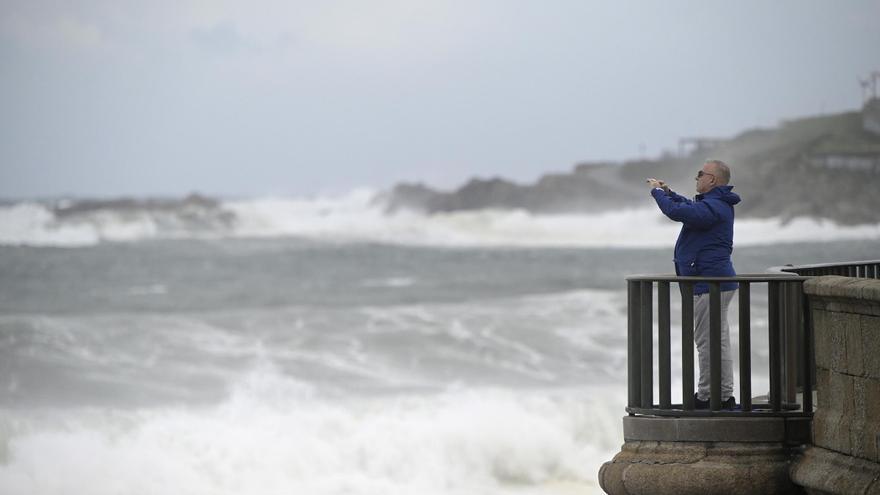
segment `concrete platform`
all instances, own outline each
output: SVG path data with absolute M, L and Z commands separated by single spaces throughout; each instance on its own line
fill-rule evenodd
M 803 417 L 786 418 L 782 417 L 747 417 L 687 418 L 636 416 L 624 416 L 623 421 L 624 441 L 703 442 L 777 442 L 789 445 L 800 445 L 810 442 L 810 419 Z

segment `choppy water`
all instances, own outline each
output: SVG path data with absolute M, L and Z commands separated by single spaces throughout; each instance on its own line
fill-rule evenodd
M 622 237 L 601 239 L 609 247 L 484 246 L 397 242 L 376 243 L 350 237 L 351 229 L 296 236 L 134 236 L 125 242 L 37 243 L 0 246 L 0 494 L 441 494 L 597 493 L 597 467 L 615 453 L 622 441 L 620 420 L 625 402 L 625 274 L 668 271 L 675 226 L 664 226 L 650 243 Z M 847 242 L 786 243 L 779 228 L 766 230 L 764 243 L 737 248 L 734 259 L 739 272 L 759 272 L 772 265 L 880 257 L 880 240 L 871 233 Z M 755 370 L 761 373 L 761 294 L 756 294 Z

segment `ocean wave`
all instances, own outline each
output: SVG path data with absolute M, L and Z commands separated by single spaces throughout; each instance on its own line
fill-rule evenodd
M 375 192 L 361 188 L 341 197 L 297 198 L 263 198 L 217 201 L 187 199 L 168 202 L 142 201 L 93 202 L 87 206 L 62 207 L 29 201 L 0 207 L 0 245 L 61 246 L 72 247 L 93 245 L 103 242 L 131 242 L 153 239 L 186 238 L 257 238 L 296 237 L 333 242 L 368 242 L 426 246 L 599 247 L 666 247 L 675 241 L 679 226 L 665 218 L 653 207 L 575 214 L 533 214 L 524 210 L 482 210 L 439 213 L 431 215 L 408 211 L 389 214 Z M 738 247 L 786 242 L 880 239 L 880 223 L 845 227 L 825 219 L 797 218 L 788 220 L 740 218 L 735 225 L 735 242 Z
M 144 410 L 66 410 L 57 414 L 9 413 L 0 425 L 3 441 L 0 445 L 0 491 L 7 493 L 46 493 L 135 494 L 168 493 L 258 494 L 268 493 L 357 494 L 524 494 L 601 493 L 594 479 L 600 463 L 611 458 L 620 441 L 620 401 L 607 400 L 620 390 L 590 389 L 588 395 L 569 391 L 524 393 L 498 389 L 452 389 L 436 395 L 407 395 L 369 399 L 329 399 L 320 396 L 313 388 L 264 368 L 242 378 L 227 401 L 212 408 L 175 408 Z

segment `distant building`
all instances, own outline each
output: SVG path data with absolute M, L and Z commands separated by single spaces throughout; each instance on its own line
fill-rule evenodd
M 880 173 L 880 121 L 880 98 L 874 97 L 867 99 L 862 110 L 862 127 L 865 132 L 862 136 L 857 133 L 839 134 L 829 134 L 814 143 L 812 150 L 806 158 L 807 163 L 814 167 L 826 169 L 871 172 Z

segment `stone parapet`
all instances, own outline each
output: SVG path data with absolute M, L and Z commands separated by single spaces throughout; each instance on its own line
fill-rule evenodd
M 817 408 L 813 423 L 813 442 L 816 446 L 880 463 L 880 280 L 832 276 L 812 278 L 804 284 L 804 290 L 809 299 L 812 311 L 815 340 L 817 391 Z
M 813 420 L 813 445 L 800 456 L 791 471 L 792 479 L 812 494 L 880 494 L 880 280 L 832 276 L 810 279 L 803 285 L 812 313 L 815 345 L 817 405 Z
M 808 447 L 791 470 L 791 477 L 794 482 L 805 488 L 806 492 L 811 495 L 840 494 L 880 495 L 880 465 L 851 456 L 843 455 L 836 452 L 818 447 Z
M 800 487 L 796 486 L 789 477 L 792 454 L 791 448 L 778 443 L 633 441 L 625 443 L 613 460 L 604 464 L 599 473 L 600 485 L 605 492 L 612 495 L 681 495 L 790 494 L 801 493 Z

